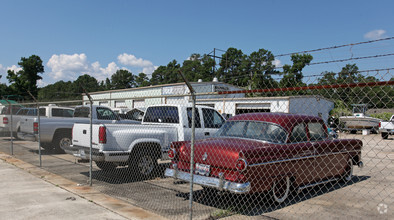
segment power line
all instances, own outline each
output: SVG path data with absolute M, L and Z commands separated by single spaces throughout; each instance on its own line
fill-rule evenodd
M 394 37 L 387 37 L 389 38 L 384 38 L 380 39 L 367 41 L 355 43 L 345 44 L 346 45 L 333 46 L 324 48 L 320 48 L 316 49 L 303 51 L 290 53 L 284 54 L 275 55 L 275 57 L 288 56 L 288 55 L 304 53 L 316 52 L 318 51 L 334 49 L 350 46 L 365 44 L 377 42 L 381 41 L 390 40 L 394 39 Z
M 360 57 L 351 58 L 338 60 L 325 61 L 321 62 L 318 62 L 307 64 L 310 65 L 325 64 L 339 62 L 344 62 L 352 60 L 358 60 L 363 59 L 376 58 L 389 56 L 393 56 L 394 54 L 394 53 L 390 53 L 392 54 L 386 54 L 370 56 Z
M 376 69 L 366 70 L 357 71 L 357 73 L 371 72 L 386 71 L 394 70 L 394 67 L 390 68 Z M 248 76 L 249 78 L 250 74 L 241 74 L 243 75 L 239 75 L 225 76 L 226 79 L 230 79 L 244 77 Z M 282 79 L 283 75 L 285 75 L 282 73 L 279 73 L 275 74 L 264 74 L 262 75 L 269 76 L 279 76 L 277 77 L 271 78 L 276 80 L 278 79 Z M 306 77 L 304 74 L 303 78 L 317 77 L 324 76 L 325 72 L 320 73 L 322 74 L 307 75 Z M 337 74 L 339 73 L 334 73 Z M 280 77 L 281 75 L 282 77 Z

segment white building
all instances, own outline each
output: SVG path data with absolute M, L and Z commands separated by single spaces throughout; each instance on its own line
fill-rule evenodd
M 230 116 L 243 113 L 254 112 L 276 112 L 300 114 L 312 115 L 322 117 L 326 122 L 329 116 L 329 112 L 334 108 L 334 103 L 329 100 L 319 96 L 285 96 L 281 97 L 262 97 L 244 98 L 224 98 L 202 99 L 196 100 L 197 104 L 207 105 L 215 108 L 221 112 L 230 115 Z
M 334 103 L 327 99 L 317 96 L 296 96 L 274 97 L 260 97 L 246 98 L 244 93 L 232 94 L 224 94 L 218 95 L 217 92 L 230 91 L 241 91 L 244 89 L 225 83 L 214 81 L 212 82 L 192 82 L 191 84 L 197 94 L 196 99 L 197 104 L 207 105 L 215 108 L 220 112 L 229 116 L 249 112 L 275 112 L 292 113 L 312 115 L 322 117 L 326 122 L 329 116 L 329 112 L 334 108 Z M 126 89 L 95 92 L 90 94 L 93 100 L 93 104 L 100 105 L 109 106 L 113 108 L 126 108 L 130 109 L 135 108 L 145 107 L 156 104 L 179 104 L 191 102 L 190 91 L 185 83 L 175 83 L 162 85 L 143 87 Z M 84 94 L 83 99 L 88 104 L 88 98 Z
M 108 106 L 115 108 L 134 108 L 143 107 L 155 104 L 181 104 L 190 102 L 190 91 L 185 83 L 176 83 L 172 84 L 169 84 L 153 86 L 133 88 L 117 90 L 102 91 L 89 93 L 93 100 L 93 104 Z M 224 98 L 241 98 L 245 96 L 245 94 L 236 94 L 218 95 L 208 94 L 211 93 L 226 91 L 240 91 L 244 89 L 229 84 L 215 81 L 211 82 L 192 82 L 191 84 L 197 94 L 203 94 L 196 97 L 196 99 Z M 89 99 L 85 94 L 82 99 L 87 103 Z

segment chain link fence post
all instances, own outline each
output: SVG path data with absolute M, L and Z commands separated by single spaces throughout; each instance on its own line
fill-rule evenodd
M 192 118 L 191 122 L 192 126 L 191 127 L 192 131 L 191 140 L 191 149 L 190 168 L 190 189 L 189 202 L 190 202 L 189 206 L 190 210 L 190 214 L 189 219 L 192 220 L 193 214 L 193 191 L 194 171 L 194 153 L 195 133 L 195 121 L 196 101 L 195 92 L 193 88 L 180 70 L 179 72 L 186 84 L 190 91 L 192 99 Z
M 38 136 L 38 143 L 39 159 L 39 166 L 42 167 L 42 161 L 41 146 L 40 129 L 40 110 L 38 100 L 32 95 L 30 91 L 27 91 L 28 93 L 32 98 L 36 104 L 37 112 L 37 120 L 38 126 L 37 130 Z
M 8 104 L 8 106 L 10 110 L 10 139 L 11 143 L 10 148 L 11 155 L 13 155 L 13 125 L 12 127 L 13 121 L 13 107 L 11 103 L 10 103 L 8 99 L 4 98 L 4 99 Z
M 89 185 L 92 186 L 92 149 L 92 129 L 93 105 L 93 101 L 91 96 L 90 95 L 83 86 L 81 86 L 84 92 L 88 98 L 90 103 L 90 114 L 89 118 L 90 128 L 89 127 L 90 132 L 89 139 L 90 137 L 89 148 L 90 146 L 89 159 Z

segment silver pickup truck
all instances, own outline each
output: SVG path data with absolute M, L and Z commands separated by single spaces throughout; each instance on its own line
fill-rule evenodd
M 32 121 L 28 119 L 33 119 L 37 117 L 37 108 L 28 107 L 22 107 L 16 112 L 12 115 L 12 124 L 11 121 L 11 114 L 5 115 L 1 115 L 2 120 L 0 120 L 0 127 L 11 132 L 11 127 L 14 136 L 22 139 L 26 139 L 21 132 L 22 127 L 29 126 L 25 123 Z M 74 110 L 73 108 L 64 107 L 58 106 L 54 104 L 50 104 L 47 106 L 41 106 L 39 109 L 40 115 L 42 118 L 63 117 L 72 117 Z
M 25 138 L 31 141 L 31 137 L 33 134 L 33 140 L 37 140 L 38 136 L 38 130 L 40 131 L 40 139 L 41 147 L 49 151 L 63 152 L 62 148 L 71 145 L 71 133 L 74 123 L 89 123 L 90 106 L 82 106 L 76 106 L 72 117 L 62 117 L 44 118 L 40 118 L 40 128 L 38 129 L 38 122 L 37 117 L 27 118 L 24 122 L 24 126 L 21 127 L 18 137 Z M 109 108 L 104 106 L 99 106 L 93 105 L 92 118 L 94 123 L 123 124 L 121 123 L 130 124 L 140 124 L 140 122 L 131 120 L 123 120 Z
M 173 105 L 167 104 L 161 105 L 149 106 L 146 110 L 141 125 L 131 125 L 105 123 L 93 125 L 92 132 L 92 160 L 95 161 L 96 165 L 103 170 L 112 170 L 119 166 L 127 166 L 141 177 L 147 178 L 154 174 L 158 166 L 158 159 L 166 160 L 168 157 L 167 153 L 172 142 L 177 141 L 187 141 L 191 139 L 192 133 L 192 105 Z M 197 106 L 195 116 L 195 139 L 202 139 L 212 136 L 221 126 L 226 121 L 215 109 L 205 106 Z M 90 159 L 90 124 L 75 123 L 73 128 L 72 145 L 67 148 L 62 148 L 67 152 L 83 159 Z

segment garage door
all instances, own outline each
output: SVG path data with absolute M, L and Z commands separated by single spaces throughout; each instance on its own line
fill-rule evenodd
M 257 112 L 270 112 L 270 103 L 237 103 L 236 106 L 236 114 L 250 113 Z

